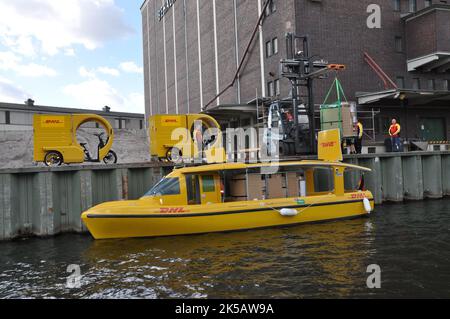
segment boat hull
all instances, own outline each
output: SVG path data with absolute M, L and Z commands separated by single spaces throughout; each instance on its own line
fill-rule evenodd
M 329 199 L 320 203 L 304 203 L 296 205 L 292 203 L 276 203 L 272 206 L 267 203 L 248 203 L 244 205 L 238 205 L 228 206 L 226 211 L 220 211 L 211 206 L 209 211 L 183 211 L 183 208 L 173 208 L 164 214 L 156 213 L 117 212 L 110 214 L 96 213 L 95 209 L 91 212 L 86 212 L 81 216 L 85 224 L 94 238 L 99 239 L 143 237 L 152 237 L 235 231 L 284 226 L 363 216 L 368 214 L 361 199 L 351 199 L 333 200 Z M 283 208 L 296 209 L 297 216 L 284 216 L 279 212 Z M 369 199 L 373 211 L 374 206 L 373 199 Z

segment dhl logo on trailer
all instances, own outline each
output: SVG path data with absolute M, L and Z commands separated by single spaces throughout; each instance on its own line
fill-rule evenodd
M 163 126 L 167 126 L 176 127 L 181 125 L 181 120 L 179 116 L 164 116 L 162 117 L 161 118 L 161 125 Z
M 46 128 L 64 128 L 65 124 L 65 118 L 61 116 L 42 116 L 41 119 L 41 127 Z

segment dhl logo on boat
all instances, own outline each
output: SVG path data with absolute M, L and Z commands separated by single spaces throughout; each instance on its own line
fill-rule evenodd
M 160 213 L 186 213 L 190 211 L 183 209 L 185 208 L 160 208 Z
M 320 144 L 323 145 L 321 146 L 325 148 L 328 147 L 333 147 L 337 144 L 334 142 L 328 142 Z

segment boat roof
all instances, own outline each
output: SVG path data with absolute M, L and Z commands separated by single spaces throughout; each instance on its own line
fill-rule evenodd
M 175 170 L 178 173 L 184 174 L 201 173 L 217 171 L 230 170 L 241 170 L 262 167 L 284 167 L 295 166 L 324 167 L 343 167 L 358 170 L 370 172 L 371 169 L 357 165 L 340 162 L 332 162 L 316 160 L 304 160 L 302 161 L 271 162 L 263 163 L 256 163 L 252 164 L 240 163 L 230 163 L 214 164 L 190 167 L 179 168 Z

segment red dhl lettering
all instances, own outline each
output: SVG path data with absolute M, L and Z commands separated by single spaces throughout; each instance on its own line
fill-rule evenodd
M 351 198 L 354 199 L 364 199 L 366 197 L 365 194 L 351 194 Z
M 176 123 L 179 121 L 176 119 L 166 119 L 165 122 L 168 123 Z
M 183 208 L 160 208 L 160 212 L 163 213 L 184 213 L 189 212 L 187 211 Z
M 327 142 L 325 143 L 321 143 L 322 147 L 326 148 L 329 147 L 335 147 L 333 146 L 337 143 L 335 142 Z
M 64 123 L 59 120 L 46 120 L 45 123 L 48 124 L 57 124 Z

